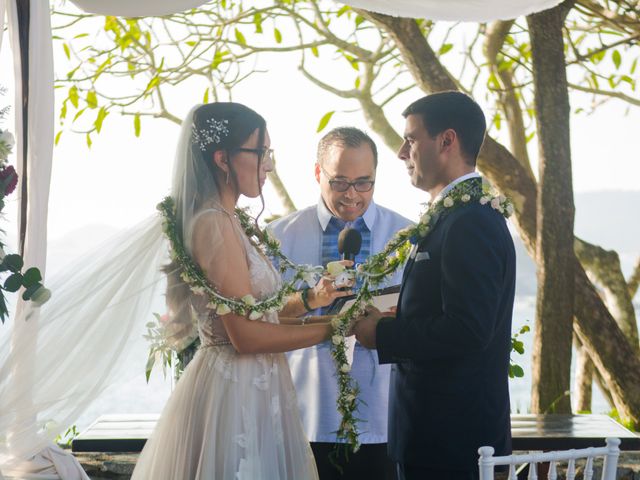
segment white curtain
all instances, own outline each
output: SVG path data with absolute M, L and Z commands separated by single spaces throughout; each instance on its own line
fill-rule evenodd
M 183 11 L 200 6 L 210 0 L 102 0 L 70 0 L 79 8 L 89 13 L 106 15 L 130 17 L 153 16 L 167 15 Z
M 563 0 L 390 0 L 336 0 L 347 5 L 393 16 L 416 18 L 426 18 L 435 20 L 485 22 L 500 19 L 510 19 L 548 9 L 558 4 Z
M 405 0 L 336 0 L 342 3 L 355 7 L 395 16 L 419 18 L 426 18 L 434 20 L 468 21 L 481 22 L 499 19 L 510 19 L 547 9 L 559 4 L 562 0 Z M 87 12 L 108 15 L 136 17 L 137 16 L 149 16 L 166 15 L 196 7 L 207 2 L 202 0 L 83 0 L 70 0 L 77 6 Z
M 17 169 L 20 182 L 16 191 L 19 196 L 26 178 L 27 193 L 26 231 L 24 254 L 25 265 L 38 267 L 44 276 L 46 263 L 47 217 L 53 143 L 54 119 L 53 62 L 49 4 L 40 0 L 9 0 L 0 4 L 0 23 L 4 27 L 5 7 L 8 21 L 8 34 L 14 57 L 15 89 L 15 121 Z M 18 296 L 12 329 L 2 333 L 2 358 L 0 374 L 0 431 L 3 435 L 0 444 L 0 466 L 5 474 L 18 474 L 23 478 L 56 478 L 62 472 L 69 479 L 87 478 L 75 458 L 63 452 L 39 431 L 37 397 L 40 384 L 37 374 L 38 364 L 47 361 L 38 351 L 40 330 L 38 312 Z M 30 1 L 29 46 L 28 68 L 29 72 L 28 135 L 25 142 L 22 128 L 23 122 L 21 71 L 17 8 L 17 1 Z M 11 408 L 11 395 L 21 391 L 20 408 Z M 26 149 L 27 153 L 26 168 L 21 159 Z M 13 465 L 17 470 L 7 471 L 6 465 Z M 21 361 L 7 361 L 8 356 Z

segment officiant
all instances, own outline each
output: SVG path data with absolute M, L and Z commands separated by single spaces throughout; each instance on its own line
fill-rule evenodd
M 368 256 L 382 250 L 393 234 L 411 223 L 408 219 L 391 210 L 376 204 L 373 200 L 378 159 L 377 148 L 373 140 L 365 133 L 354 127 L 338 127 L 329 132 L 319 141 L 314 174 L 320 188 L 320 198 L 316 204 L 279 219 L 267 227 L 281 243 L 282 252 L 295 263 L 318 265 L 341 259 L 338 247 L 339 233 L 346 228 L 356 229 L 362 239 L 359 253 L 355 257 L 356 264 L 363 262 Z M 335 376 L 335 366 L 330 353 L 330 344 L 326 342 L 316 346 L 291 352 L 288 357 L 304 428 L 312 447 L 321 480 L 344 479 L 395 479 L 394 467 L 387 457 L 387 418 L 390 369 L 388 365 L 379 365 L 372 352 L 355 343 L 351 374 L 358 382 L 362 402 L 355 416 L 362 419 L 360 440 L 362 445 L 357 453 L 338 459 L 342 472 L 330 462 L 329 455 L 336 448 L 336 435 L 341 417 L 336 408 L 338 392 Z M 387 281 L 387 286 L 400 284 L 401 271 Z M 308 314 L 324 314 L 323 309 L 312 311 L 307 301 Z

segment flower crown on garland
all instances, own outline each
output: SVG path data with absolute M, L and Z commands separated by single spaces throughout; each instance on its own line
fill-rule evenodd
M 357 274 L 363 281 L 353 304 L 344 312 L 332 320 L 331 354 L 335 363 L 338 388 L 337 410 L 343 416 L 336 434 L 338 440 L 345 440 L 355 453 L 360 446 L 357 424 L 360 420 L 354 415 L 360 403 L 358 383 L 351 377 L 345 339 L 357 317 L 371 301 L 373 290 L 388 276 L 392 274 L 407 261 L 412 247 L 427 236 L 440 219 L 457 209 L 473 203 L 489 206 L 508 218 L 514 211 L 512 203 L 505 196 L 492 194 L 488 186 L 483 185 L 481 178 L 461 182 L 456 185 L 439 201 L 432 203 L 421 216 L 418 224 L 398 231 L 380 253 L 370 256 L 365 263 L 358 266 Z M 287 296 L 298 290 L 295 286 L 301 280 L 312 286 L 324 268 L 305 265 L 296 265 L 281 253 L 278 240 L 274 238 L 265 230 L 260 230 L 246 211 L 237 208 L 235 212 L 248 238 L 255 247 L 260 249 L 269 257 L 277 259 L 281 274 L 290 269 L 295 272 L 291 281 L 285 283 L 279 291 L 270 297 L 259 302 L 250 294 L 239 299 L 224 297 L 213 288 L 202 271 L 186 252 L 176 232 L 174 199 L 167 197 L 157 206 L 164 218 L 163 229 L 170 241 L 172 259 L 178 262 L 182 269 L 181 277 L 196 294 L 210 297 L 207 307 L 221 316 L 231 312 L 256 320 L 262 317 L 265 311 L 281 311 Z

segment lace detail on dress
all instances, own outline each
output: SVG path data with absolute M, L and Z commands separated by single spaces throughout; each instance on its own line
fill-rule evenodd
M 249 267 L 250 279 L 253 296 L 258 299 L 266 298 L 276 292 L 281 286 L 281 278 L 268 259 L 252 245 L 242 230 L 239 224 L 234 219 L 233 224 L 236 228 L 245 250 Z M 192 300 L 192 306 L 194 314 L 197 319 L 198 331 L 202 347 L 211 347 L 231 344 L 221 318 L 213 312 L 206 308 L 206 297 L 193 295 Z M 278 323 L 277 313 L 267 313 L 260 319 L 255 321 L 265 321 L 271 323 Z M 202 214 L 212 211 L 229 215 L 226 211 L 215 208 L 202 211 L 194 218 L 194 222 Z

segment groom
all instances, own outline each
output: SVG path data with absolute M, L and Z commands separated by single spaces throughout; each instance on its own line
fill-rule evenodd
M 431 210 L 443 201 L 444 207 L 426 237 L 419 239 L 406 266 L 396 312 L 382 312 L 370 307 L 354 326 L 356 337 L 365 347 L 377 349 L 380 364 L 392 363 L 389 410 L 389 455 L 396 463 L 399 479 L 430 479 L 469 480 L 478 478 L 477 448 L 486 445 L 494 447 L 497 456 L 511 453 L 508 371 L 511 343 L 511 323 L 515 285 L 515 253 L 512 239 L 503 216 L 489 204 L 479 203 L 482 180 L 475 171 L 476 159 L 484 138 L 486 123 L 482 110 L 470 97 L 458 92 L 443 92 L 424 97 L 410 105 L 403 113 L 406 120 L 404 142 L 397 156 L 405 163 L 413 185 L 431 194 Z M 466 199 L 451 206 L 448 196 Z M 461 191 L 477 193 L 470 200 Z

